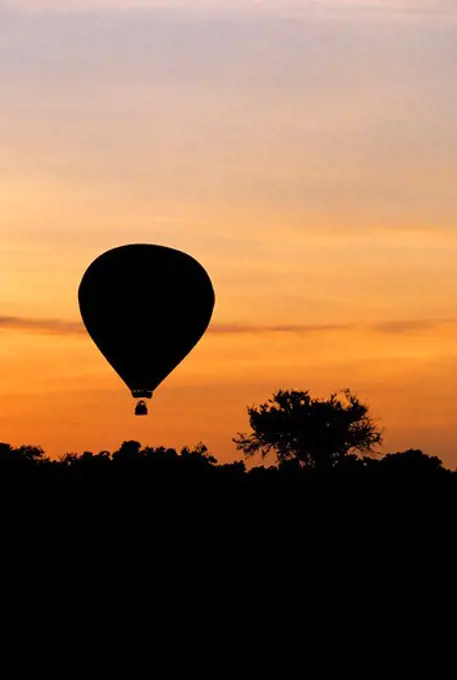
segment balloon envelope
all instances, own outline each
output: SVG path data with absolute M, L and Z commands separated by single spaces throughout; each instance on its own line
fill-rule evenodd
M 214 306 L 215 296 L 209 276 L 197 261 L 185 253 L 163 246 L 143 244 L 132 244 L 111 249 L 100 256 L 88 267 L 81 281 L 78 295 L 81 315 L 88 332 L 105 357 L 136 397 L 148 396 L 186 356 L 201 338 L 209 324 Z

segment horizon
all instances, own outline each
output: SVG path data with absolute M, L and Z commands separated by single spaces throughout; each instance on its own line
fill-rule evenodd
M 386 6 L 374 0 L 270 2 L 227 1 L 149 2 L 0 1 L 0 73 L 5 99 L 0 116 L 0 270 L 0 420 L 3 442 L 40 445 L 53 457 L 69 451 L 113 449 L 125 440 L 177 448 L 203 441 L 220 462 L 240 459 L 231 438 L 248 429 L 246 406 L 266 402 L 276 389 L 301 389 L 321 398 L 347 387 L 358 395 L 385 429 L 384 453 L 414 448 L 440 457 L 448 468 L 457 467 L 453 373 L 457 368 L 456 256 L 457 98 L 456 6 L 452 1 L 393 0 Z M 194 350 L 156 391 L 146 419 L 134 419 L 131 394 L 83 331 L 76 294 L 84 270 L 104 250 L 134 242 L 158 243 L 185 251 L 202 263 L 213 281 L 217 302 L 211 327 Z

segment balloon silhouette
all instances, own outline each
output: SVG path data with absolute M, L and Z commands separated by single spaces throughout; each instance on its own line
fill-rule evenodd
M 78 294 L 81 316 L 89 334 L 101 352 L 131 391 L 133 398 L 140 399 L 135 410 L 137 415 L 147 415 L 145 399 L 149 399 L 156 388 L 188 354 L 206 331 L 212 315 L 215 299 L 213 287 L 206 271 L 194 258 L 180 251 L 163 246 L 144 244 L 132 244 L 115 248 L 100 255 L 87 269 L 80 283 Z

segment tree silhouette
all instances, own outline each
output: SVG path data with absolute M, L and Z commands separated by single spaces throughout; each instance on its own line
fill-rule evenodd
M 24 445 L 14 448 L 9 444 L 4 442 L 0 442 L 0 461 L 14 460 L 24 462 L 45 462 L 48 460 L 43 449 L 39 446 L 31 445 Z
M 139 459 L 142 455 L 141 446 L 140 442 L 133 440 L 124 441 L 119 449 L 113 453 L 113 460 L 122 461 L 129 461 L 131 462 Z
M 380 462 L 380 474 L 396 480 L 404 484 L 424 481 L 427 482 L 434 479 L 448 477 L 449 471 L 444 468 L 442 462 L 438 457 L 425 454 L 420 450 L 410 449 L 406 451 L 387 454 Z
M 300 465 L 318 469 L 328 469 L 352 454 L 362 454 L 373 453 L 373 446 L 382 443 L 382 433 L 368 414 L 368 408 L 349 390 L 344 390 L 340 398 L 336 393 L 324 400 L 312 398 L 308 391 L 280 390 L 267 402 L 257 407 L 248 408 L 249 419 L 252 430 L 250 434 L 238 434 L 234 441 L 238 449 L 250 457 L 259 451 L 263 458 L 270 452 L 274 452 L 279 462 L 298 461 Z

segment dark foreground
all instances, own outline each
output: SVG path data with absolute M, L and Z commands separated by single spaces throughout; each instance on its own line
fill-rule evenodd
M 446 602 L 453 579 L 446 571 L 453 568 L 457 498 L 457 474 L 443 468 L 439 460 L 413 450 L 377 461 L 348 458 L 343 465 L 324 470 L 304 470 L 293 464 L 247 470 L 242 462 L 219 466 L 202 446 L 192 450 L 141 449 L 135 442 L 127 442 L 113 455 L 106 453 L 65 456 L 61 461 L 50 461 L 35 449 L 0 446 L 0 499 L 3 602 L 9 600 L 17 620 L 14 630 L 30 630 L 33 612 L 39 630 L 48 631 L 50 623 L 64 636 L 73 627 L 77 627 L 85 651 L 89 640 L 97 641 L 108 635 L 107 650 L 118 651 L 112 635 L 121 634 L 120 650 L 130 635 L 147 655 L 160 653 L 155 630 L 172 645 L 170 660 L 176 657 L 176 640 L 192 640 L 192 655 L 207 656 L 208 638 L 243 651 L 246 637 L 258 637 L 262 658 L 268 653 L 268 639 L 284 639 L 287 648 L 295 634 L 297 649 L 308 656 L 314 647 L 304 630 L 309 627 L 326 650 L 319 663 L 328 657 L 329 640 L 348 636 L 352 645 L 377 624 L 400 625 L 399 611 L 404 607 L 411 615 L 428 600 Z M 70 636 L 70 658 L 81 654 L 75 637 Z M 187 668 L 190 656 L 179 659 Z
M 326 469 L 306 469 L 293 462 L 274 467 L 257 467 L 247 471 L 242 461 L 220 466 L 201 444 L 193 449 L 184 449 L 179 453 L 171 449 L 142 447 L 138 442 L 125 442 L 116 453 L 68 454 L 58 461 L 50 461 L 39 448 L 31 447 L 14 448 L 7 444 L 0 444 L 0 495 L 5 529 L 18 523 L 37 534 L 63 530 L 66 536 L 79 529 L 102 539 L 112 534 L 129 536 L 140 535 L 149 547 L 161 539 L 197 540 L 199 536 L 217 543 L 222 537 L 233 540 L 267 537 L 272 544 L 289 535 L 295 537 L 297 544 L 323 534 L 363 536 L 366 541 L 380 528 L 387 527 L 396 534 L 433 531 L 454 519 L 457 503 L 457 473 L 444 468 L 439 459 L 413 450 L 376 459 L 348 457 L 342 463 Z

